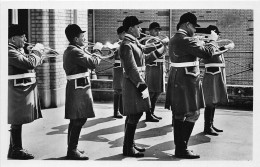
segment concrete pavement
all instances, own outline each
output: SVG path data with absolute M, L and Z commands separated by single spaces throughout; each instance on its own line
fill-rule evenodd
M 172 128 L 171 123 L 171 111 L 165 109 L 160 104 L 156 106 L 156 114 L 164 118 L 158 123 L 144 122 L 145 113 L 139 123 L 135 138 L 135 142 L 139 145 L 147 148 L 144 158 L 131 158 L 122 156 L 122 148 L 124 133 L 124 119 L 116 119 L 112 117 L 113 111 L 113 107 L 112 103 L 94 103 L 96 117 L 88 120 L 82 129 L 78 148 L 84 150 L 91 160 L 95 160 L 99 161 L 103 160 L 122 161 L 128 160 L 135 161 L 193 161 L 191 162 L 208 160 L 215 161 L 224 161 L 228 160 L 237 161 L 252 161 L 253 155 L 253 112 L 251 111 L 228 109 L 217 109 L 215 117 L 215 125 L 225 131 L 218 136 L 210 136 L 202 134 L 204 121 L 204 110 L 201 111 L 201 115 L 195 126 L 189 142 L 189 148 L 202 157 L 200 159 L 190 160 L 179 159 L 174 157 L 174 145 Z M 36 160 L 65 160 L 67 145 L 67 129 L 69 121 L 64 119 L 64 107 L 48 109 L 43 110 L 43 118 L 29 124 L 23 126 L 23 147 L 35 155 Z M 17 163 L 9 159 L 7 163 Z M 62 163 L 66 162 L 71 163 L 68 161 L 57 161 Z M 10 143 L 7 140 L 7 145 Z M 25 163 L 23 160 L 21 163 Z M 31 162 L 27 161 L 27 164 Z M 51 162 L 45 162 L 49 164 Z

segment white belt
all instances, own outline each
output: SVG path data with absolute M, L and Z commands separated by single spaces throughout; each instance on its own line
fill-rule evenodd
M 84 72 L 86 73 L 81 73 L 72 75 L 66 76 L 67 80 L 71 80 L 84 77 L 88 76 L 89 78 L 89 72 Z
M 30 78 L 32 77 L 33 78 L 37 77 L 36 76 L 36 74 L 34 73 L 24 73 L 24 74 L 10 75 L 8 76 L 8 80 L 15 79 Z
M 165 62 L 165 60 L 163 59 L 156 59 L 156 60 L 152 62 Z
M 114 63 L 121 63 L 121 60 L 115 60 Z
M 197 66 L 199 65 L 199 61 L 195 61 L 193 62 L 189 62 L 177 63 L 173 63 L 171 62 L 170 66 L 173 67 L 184 67 Z
M 140 72 L 141 72 L 145 71 L 145 66 L 140 66 L 142 67 L 137 67 L 139 73 Z
M 205 68 L 210 67 L 225 67 L 225 64 L 223 63 L 208 63 L 210 64 L 205 64 Z

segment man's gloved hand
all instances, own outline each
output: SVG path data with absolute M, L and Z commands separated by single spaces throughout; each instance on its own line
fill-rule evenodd
M 224 46 L 225 48 L 230 50 L 234 49 L 234 45 L 235 47 L 234 43 L 229 43 L 229 44 Z
M 103 47 L 103 44 L 99 42 L 98 42 L 94 45 L 93 50 L 97 50 L 101 51 Z
M 147 85 L 145 83 L 141 83 L 137 88 L 140 93 L 142 94 L 142 98 L 144 99 L 150 96 L 149 95 L 149 94 Z
M 37 51 L 42 54 L 44 51 L 44 45 L 39 43 L 38 43 L 30 50 L 35 51 Z
M 211 29 L 211 33 L 208 38 L 210 40 L 216 41 L 218 38 L 218 36 L 216 32 L 212 30 Z
M 142 98 L 144 99 L 149 97 L 149 92 L 147 87 L 142 93 Z
M 166 38 L 162 39 L 164 40 L 161 40 L 164 45 L 167 45 L 169 43 L 169 39 L 166 35 Z

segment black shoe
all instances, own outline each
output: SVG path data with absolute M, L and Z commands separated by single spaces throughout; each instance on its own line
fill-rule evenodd
M 140 152 L 145 152 L 146 149 L 138 146 L 135 144 L 134 145 L 134 149 Z
M 70 160 L 86 160 L 90 159 L 81 152 L 83 151 L 80 151 L 76 149 L 77 150 L 73 150 L 67 151 L 67 155 L 66 158 Z
M 154 114 L 152 114 L 154 118 L 155 117 L 157 119 L 161 120 L 162 118 L 163 117 L 159 117 Z
M 145 122 L 159 122 L 159 119 L 156 118 L 152 115 L 146 115 L 146 119 Z
M 121 112 L 116 111 L 118 112 L 114 112 L 114 118 L 119 118 L 120 119 L 124 117 L 119 113 Z
M 213 129 L 217 132 L 222 132 L 224 131 L 216 128 L 217 127 L 212 126 Z
M 218 136 L 218 133 L 215 132 L 212 127 L 208 127 L 210 128 L 204 128 L 204 133 L 207 135 Z
M 123 155 L 125 156 L 132 157 L 136 157 L 136 158 L 140 157 L 144 157 L 144 154 L 139 152 L 135 152 L 135 150 L 136 149 L 132 148 L 129 150 L 125 147 L 123 145 Z
M 34 159 L 34 156 L 31 154 L 27 152 L 27 150 L 22 149 L 20 150 L 13 150 L 9 151 L 8 156 L 8 158 L 15 159 L 23 160 Z
M 179 150 L 175 151 L 175 157 L 179 158 L 190 159 L 195 159 L 200 158 L 200 155 L 198 155 L 194 153 L 192 152 L 194 151 L 189 150 L 185 149 L 187 150 L 177 151 Z

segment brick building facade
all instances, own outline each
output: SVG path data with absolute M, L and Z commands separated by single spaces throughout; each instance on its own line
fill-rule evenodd
M 65 29 L 68 24 L 77 23 L 82 29 L 87 31 L 85 34 L 90 42 L 100 42 L 104 43 L 109 42 L 113 43 L 117 40 L 116 29 L 121 26 L 124 18 L 130 15 L 134 15 L 144 22 L 140 26 L 147 29 L 150 23 L 156 21 L 162 26 L 162 35 L 172 36 L 176 31 L 176 26 L 182 14 L 189 11 L 195 14 L 198 18 L 198 22 L 203 28 L 211 24 L 217 25 L 222 33 L 221 38 L 234 40 L 235 45 L 235 49 L 225 54 L 226 62 L 227 82 L 231 85 L 253 85 L 253 71 L 249 69 L 253 67 L 253 10 L 221 9 L 195 9 L 183 10 L 179 9 L 165 10 L 151 9 L 147 10 L 113 9 L 78 10 L 58 9 L 27 9 L 16 10 L 9 10 L 9 23 L 18 23 L 23 25 L 25 29 L 28 29 L 28 40 L 32 43 L 42 43 L 46 46 L 56 50 L 60 54 L 57 56 L 52 56 L 45 59 L 43 65 L 37 68 L 37 80 L 43 108 L 56 107 L 64 104 L 65 100 L 65 95 L 66 77 L 62 65 L 62 55 L 68 44 L 65 34 Z M 102 70 L 112 65 L 101 60 L 101 64 L 96 71 L 102 71 L 97 73 L 98 77 L 106 76 L 108 78 L 112 78 L 112 69 L 103 71 Z

